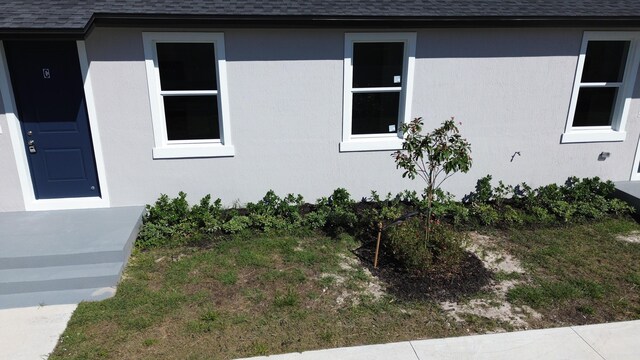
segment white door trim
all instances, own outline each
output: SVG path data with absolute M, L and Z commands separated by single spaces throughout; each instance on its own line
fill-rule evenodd
M 83 79 L 86 104 L 99 184 L 102 197 L 92 197 L 49 199 L 36 199 L 34 192 L 28 161 L 23 146 L 24 141 L 16 109 L 17 109 L 11 83 L 10 73 L 7 65 L 3 42 L 0 39 L 0 90 L 8 126 L 8 131 L 11 141 L 24 202 L 26 211 L 75 209 L 109 207 L 110 203 L 106 175 L 97 119 L 87 55 L 84 41 L 77 41 L 77 46 L 81 72 Z
M 640 173 L 638 169 L 640 165 L 640 137 L 639 137 L 637 142 L 636 151 L 634 158 L 633 165 L 630 176 L 630 181 L 636 181 L 640 180 Z

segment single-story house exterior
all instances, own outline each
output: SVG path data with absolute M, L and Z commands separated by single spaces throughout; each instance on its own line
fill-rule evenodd
M 270 188 L 280 194 L 301 193 L 310 202 L 342 186 L 357 198 L 375 190 L 383 193 L 420 188 L 422 184 L 401 178 L 390 154 L 401 146 L 400 124 L 422 116 L 428 129 L 454 116 L 472 147 L 474 165 L 468 174 L 454 176 L 444 187 L 459 197 L 473 189 L 476 180 L 487 174 L 511 184 L 525 181 L 533 186 L 562 181 L 569 176 L 595 176 L 618 181 L 640 180 L 638 146 L 640 131 L 640 1 L 406 0 L 279 0 L 17 1 L 0 2 L 0 212 L 124 206 L 151 203 L 162 193 L 186 192 L 192 201 L 209 193 L 227 203 L 256 201 Z

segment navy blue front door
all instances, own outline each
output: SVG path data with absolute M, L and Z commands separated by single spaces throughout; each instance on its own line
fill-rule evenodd
M 99 188 L 81 75 L 76 44 L 72 41 L 5 41 L 5 49 L 20 122 L 23 134 L 24 146 L 28 160 L 36 198 L 42 199 L 101 196 Z

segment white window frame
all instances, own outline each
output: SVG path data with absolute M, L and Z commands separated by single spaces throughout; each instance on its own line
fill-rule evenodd
M 564 133 L 561 140 L 562 143 L 601 142 L 607 142 L 624 141 L 626 137 L 625 127 L 640 60 L 640 32 L 628 32 L 608 31 L 604 32 L 592 31 L 586 31 L 584 33 L 576 71 L 571 101 Z M 618 83 L 581 83 L 587 48 L 589 41 L 629 41 L 630 43 L 622 81 Z M 574 127 L 573 123 L 580 89 L 586 87 L 618 87 L 619 89 L 613 110 L 611 126 L 600 126 Z
M 345 33 L 344 66 L 343 120 L 343 130 L 340 152 L 361 151 L 392 150 L 402 149 L 403 135 L 399 126 L 410 121 L 411 111 L 416 43 L 416 32 L 392 32 L 390 33 Z M 404 42 L 404 55 L 402 79 L 399 87 L 392 87 L 357 89 L 353 89 L 353 68 L 352 61 L 354 43 L 370 43 L 383 42 Z M 395 133 L 380 134 L 352 135 L 352 110 L 353 92 L 395 92 L 400 90 L 399 113 L 399 123 Z
M 143 41 L 153 128 L 154 138 L 153 159 L 172 158 L 225 157 L 236 155 L 232 144 L 231 135 L 227 85 L 227 76 L 224 37 L 224 33 L 196 32 L 142 32 Z M 177 91 L 161 91 L 156 43 L 212 43 L 215 48 L 216 76 L 218 84 L 217 90 Z M 191 140 L 168 140 L 163 101 L 163 95 L 171 95 L 176 93 L 183 95 L 216 95 L 218 103 L 218 117 L 220 133 L 220 139 Z

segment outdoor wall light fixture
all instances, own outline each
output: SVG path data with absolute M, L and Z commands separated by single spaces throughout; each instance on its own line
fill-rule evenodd
M 603 161 L 610 157 L 610 152 L 601 152 L 598 157 L 598 161 Z

